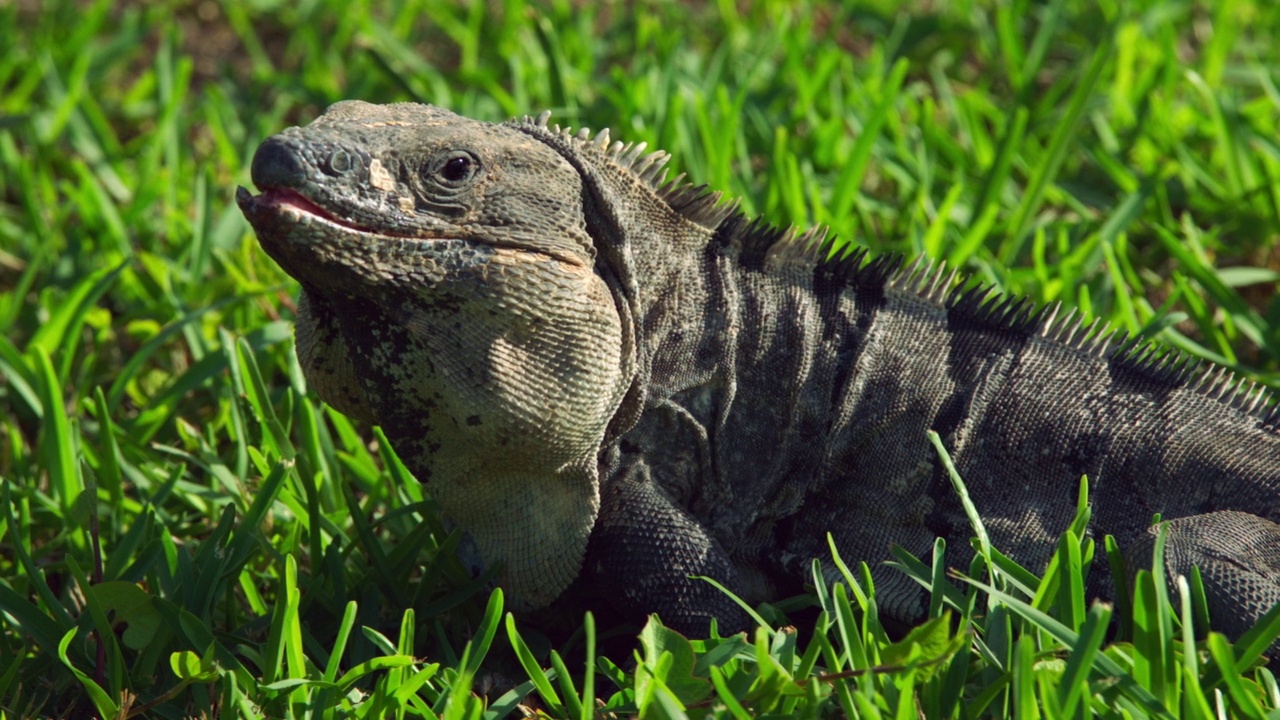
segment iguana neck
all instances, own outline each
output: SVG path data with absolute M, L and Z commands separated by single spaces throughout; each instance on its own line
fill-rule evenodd
M 609 293 L 587 268 L 578 273 L 537 267 L 551 261 L 531 260 L 511 267 L 496 254 L 484 261 L 492 280 L 487 289 L 510 283 L 536 283 L 538 277 L 553 278 L 583 293 L 566 292 L 563 304 L 528 305 L 521 313 L 488 313 L 491 302 L 481 296 L 452 296 L 438 286 L 430 298 L 415 296 L 412 290 L 385 289 L 374 299 L 349 298 L 342 302 L 309 301 L 312 324 L 340 329 L 349 360 L 373 419 L 380 423 L 398 454 L 455 523 L 467 532 L 483 564 L 499 564 L 498 581 L 511 592 L 513 606 L 541 607 L 553 600 L 578 575 L 599 504 L 596 458 L 608 417 L 621 395 L 621 378 L 601 387 L 592 380 L 613 375 L 621 329 L 615 316 L 594 310 L 609 303 Z M 437 312 L 432 303 L 453 308 L 450 312 Z

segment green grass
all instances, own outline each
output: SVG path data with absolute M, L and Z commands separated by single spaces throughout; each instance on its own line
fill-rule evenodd
M 560 124 L 595 127 L 672 152 L 675 166 L 778 223 L 829 223 L 841 237 L 876 249 L 940 258 L 1008 292 L 1077 307 L 1085 313 L 1280 388 L 1280 6 L 1270 2 L 920 2 L 911 14 L 884 0 L 795 9 L 782 2 L 710 4 L 483 3 L 130 3 L 54 1 L 0 4 L 0 466 L 5 500 L 0 526 L 0 706 L 3 717 L 492 717 L 534 706 L 557 718 L 592 714 L 894 717 L 1277 716 L 1280 688 L 1257 656 L 1280 631 L 1276 616 L 1234 644 L 1206 631 L 1193 578 L 1168 589 L 1159 572 L 1140 576 L 1133 597 L 1112 607 L 1090 605 L 1081 590 L 1087 569 L 1115 555 L 1072 528 L 1041 578 L 985 548 L 963 579 L 948 574 L 944 550 L 901 566 L 934 592 L 929 621 L 895 643 L 880 624 L 866 568 L 846 568 L 844 585 L 816 580 L 817 626 L 788 630 L 784 604 L 760 609 L 768 626 L 746 636 L 686 640 L 653 623 L 641 632 L 635 661 L 596 652 L 613 629 L 591 625 L 558 648 L 461 569 L 435 507 L 374 429 L 354 425 L 309 396 L 291 347 L 294 284 L 258 250 L 231 198 L 260 140 L 340 99 L 425 100 L 489 121 L 550 109 Z

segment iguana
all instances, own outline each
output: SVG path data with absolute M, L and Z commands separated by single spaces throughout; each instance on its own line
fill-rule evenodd
M 1149 548 L 1153 515 L 1169 520 L 1166 562 L 1173 574 L 1201 567 L 1215 625 L 1237 635 L 1280 599 L 1280 413 L 1267 393 L 1168 352 L 1162 354 L 1017 298 L 1002 298 L 923 261 L 912 264 L 835 248 L 824 230 L 775 229 L 703 187 L 665 178 L 666 154 L 548 125 L 547 115 L 490 125 L 426 105 L 345 102 L 262 143 L 250 170 L 260 196 L 239 188 L 237 199 L 266 252 L 302 285 L 295 342 L 304 373 L 322 399 L 349 416 L 381 425 L 400 457 L 467 537 L 520 608 L 541 608 L 592 588 L 625 615 L 657 612 L 670 627 L 690 633 L 744 627 L 748 617 L 711 584 L 689 576 L 711 576 L 750 602 L 799 591 L 813 558 L 826 558 L 828 532 L 844 558 L 869 562 L 883 613 L 909 622 L 925 609 L 923 592 L 905 575 L 884 565 L 894 544 L 926 556 L 939 536 L 949 541 L 949 563 L 962 566 L 973 530 L 925 432 L 935 429 L 946 443 L 994 545 L 1027 567 L 1041 570 L 1074 514 L 1080 478 L 1089 477 L 1093 535 L 1113 534 L 1123 546 Z M 1112 583 L 1102 561 L 1091 572 L 1091 592 L 1105 594 Z

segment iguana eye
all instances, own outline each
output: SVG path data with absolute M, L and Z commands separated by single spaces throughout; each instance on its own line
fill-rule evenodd
M 433 173 L 438 181 L 446 185 L 456 186 L 463 185 L 474 177 L 479 168 L 479 162 L 469 153 L 459 151 L 446 156 L 436 166 Z

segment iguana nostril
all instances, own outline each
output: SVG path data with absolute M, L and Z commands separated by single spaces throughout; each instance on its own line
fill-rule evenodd
M 254 183 L 261 189 L 272 187 L 296 187 L 302 184 L 307 176 L 305 164 L 294 147 L 276 136 L 265 141 L 255 153 L 251 167 L 251 176 Z
M 340 175 L 349 172 L 352 168 L 352 163 L 350 155 L 344 148 L 335 148 L 328 157 L 325 166 L 331 175 Z

